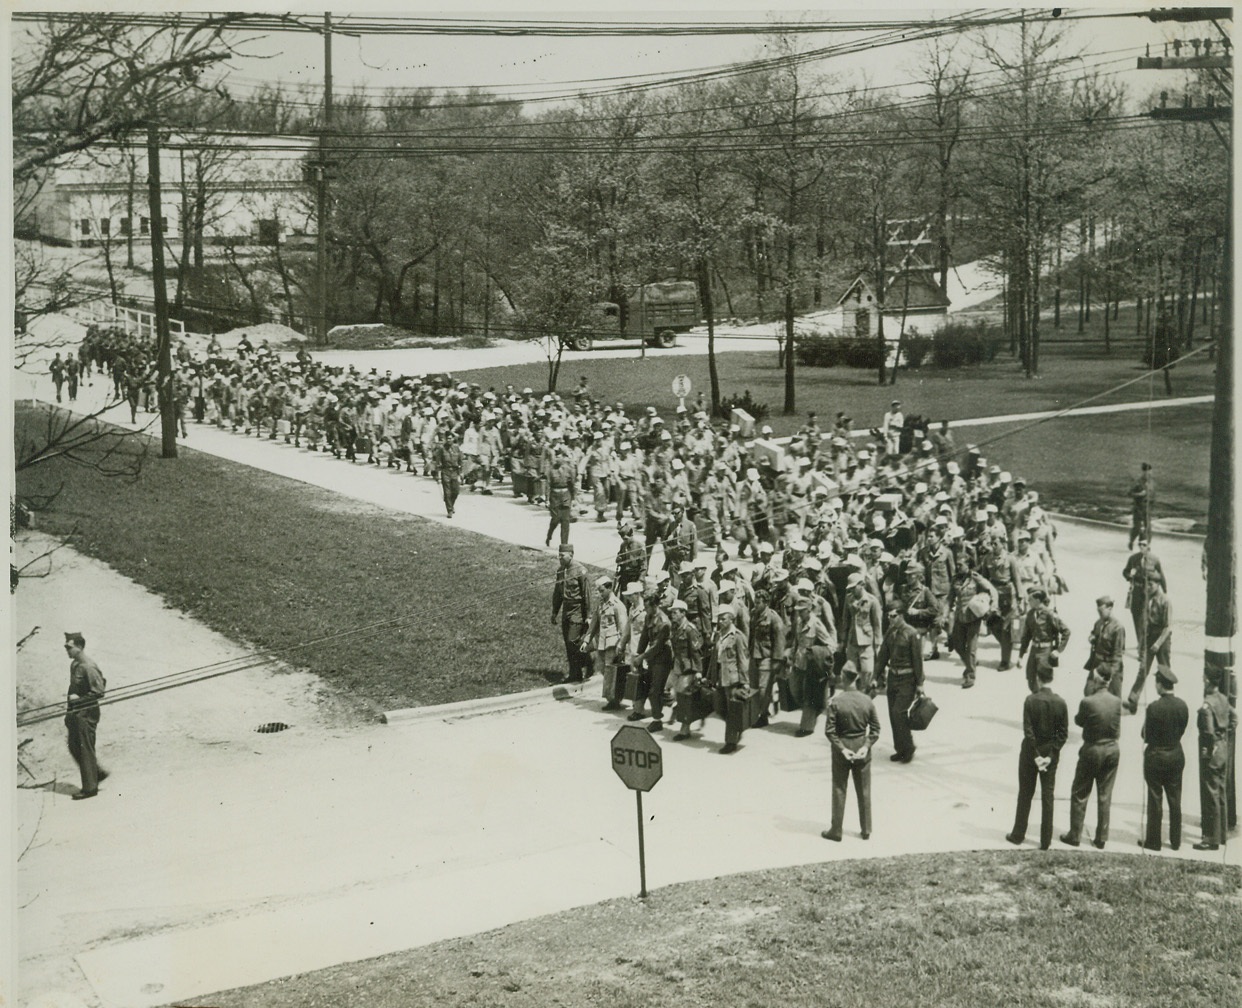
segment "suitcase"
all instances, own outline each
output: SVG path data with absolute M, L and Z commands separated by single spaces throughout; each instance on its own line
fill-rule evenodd
M 624 684 L 622 688 L 622 699 L 631 702 L 637 702 L 646 699 L 649 694 L 651 681 L 650 673 L 645 670 L 639 673 L 630 668 L 624 675 Z M 620 669 L 617 674 L 620 678 Z
M 918 696 L 909 708 L 908 717 L 911 730 L 925 730 L 930 724 L 938 710 L 937 706 L 928 696 Z
M 790 712 L 799 710 L 801 706 L 799 699 L 795 696 L 790 679 L 786 677 L 782 677 L 777 680 L 779 705 L 781 711 Z
M 284 419 L 278 419 L 276 422 L 276 431 L 278 435 L 287 436 L 291 434 L 292 428 L 291 421 Z
M 372 441 L 370 437 L 360 435 L 355 437 L 355 452 L 371 454 L 372 450 Z

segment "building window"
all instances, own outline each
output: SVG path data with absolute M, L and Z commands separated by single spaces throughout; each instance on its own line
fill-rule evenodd
M 140 216 L 140 235 L 148 235 L 150 230 L 150 223 L 149 218 L 145 216 Z
M 166 235 L 168 231 L 168 218 L 165 216 L 161 216 L 160 220 L 161 224 L 161 228 Z
M 120 220 L 120 234 L 127 236 L 132 233 L 132 221 L 130 217 L 122 217 Z
M 870 336 L 870 312 L 866 309 L 856 310 L 855 317 L 855 336 L 861 338 L 866 338 Z
M 100 230 L 100 234 L 105 237 L 110 236 L 111 226 L 110 228 L 111 222 L 110 218 L 101 218 L 99 222 Z
M 91 220 L 88 218 L 82 218 L 80 221 L 80 230 L 83 235 L 89 235 L 91 232 Z
M 258 242 L 262 245 L 276 245 L 279 241 L 279 223 L 277 219 L 259 219 L 257 222 L 258 234 Z

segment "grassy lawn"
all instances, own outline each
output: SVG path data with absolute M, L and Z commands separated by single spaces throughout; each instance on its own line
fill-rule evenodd
M 276 655 L 381 710 L 491 696 L 546 685 L 564 675 L 563 644 L 548 619 L 555 561 L 540 553 L 458 531 L 424 519 L 340 498 L 336 494 L 181 447 L 177 462 L 160 461 L 156 443 L 137 482 L 108 479 L 82 467 L 52 461 L 18 475 L 19 494 L 61 493 L 38 517 L 39 529 L 57 535 L 79 528 L 73 545 L 161 595 L 169 605 L 197 618 L 232 639 Z M 338 642 L 299 649 L 300 642 L 372 627 Z M 31 413 L 19 410 L 16 420 L 19 439 Z
M 655 890 L 645 905 L 636 899 L 614 900 L 435 945 L 191 1000 L 188 1005 L 284 1008 L 317 1005 L 399 1008 L 453 1004 L 484 1006 L 606 1005 L 615 1008 L 727 1006 L 897 1006 L 943 1008 L 1014 1006 L 1117 1008 L 1219 1006 L 1242 1001 L 1242 914 L 1238 869 L 1168 859 L 1052 853 L 989 852 L 910 856 L 881 861 L 835 862 L 732 876 Z
M 982 449 L 986 456 L 1026 479 L 1054 509 L 1086 517 L 1113 520 L 1130 514 L 1128 491 L 1143 460 L 1152 462 L 1157 488 L 1156 517 L 1187 517 L 1206 524 L 1212 404 L 1185 406 L 1143 411 L 1055 419 L 1019 433 L 1020 424 L 970 426 L 955 433 L 958 446 L 999 438 L 995 444 Z
M 809 410 L 818 411 L 822 425 L 841 409 L 853 418 L 856 430 L 879 425 L 891 399 L 901 399 L 906 414 L 919 413 L 937 421 L 1064 408 L 1145 373 L 1133 348 L 1117 349 L 1112 356 L 1105 356 L 1096 348 L 1077 345 L 1046 349 L 1039 379 L 1026 380 L 1018 364 L 1004 355 L 991 365 L 943 372 L 926 365 L 918 371 L 900 371 L 896 386 L 877 386 L 875 373 L 845 368 L 800 368 L 797 373 L 798 416 L 782 417 L 784 377 L 775 352 L 732 352 L 719 355 L 721 391 L 725 397 L 749 389 L 755 400 L 770 407 L 769 421 L 778 435 L 794 433 Z M 685 373 L 696 391 L 709 392 L 706 356 L 669 356 L 652 349 L 644 359 L 589 359 L 563 363 L 559 388 L 570 393 L 585 374 L 595 395 L 607 401 L 623 400 L 632 411 L 653 404 L 666 411 L 677 406 L 670 390 L 674 376 Z M 546 388 L 547 364 L 541 363 L 462 372 L 461 378 L 485 387 Z M 1213 365 L 1203 354 L 1173 369 L 1174 393 L 1177 397 L 1212 393 Z M 1145 401 L 1149 395 L 1149 382 L 1142 381 L 1095 403 Z M 1162 380 L 1156 378 L 1154 398 L 1165 398 Z

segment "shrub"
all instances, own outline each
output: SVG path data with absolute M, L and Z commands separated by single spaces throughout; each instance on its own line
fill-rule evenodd
M 918 369 L 927 358 L 932 349 L 932 339 L 919 333 L 917 329 L 911 328 L 907 333 L 902 344 L 902 351 L 905 365 L 912 369 Z
M 769 408 L 766 404 L 758 403 L 753 399 L 748 389 L 742 394 L 722 397 L 720 403 L 721 414 L 726 417 L 730 416 L 733 409 L 742 409 L 757 422 L 766 420 L 769 414 Z
M 970 323 L 949 323 L 936 333 L 931 342 L 932 359 L 936 367 L 948 369 L 979 365 L 993 361 L 1005 340 L 1000 328 L 980 320 Z
M 808 334 L 795 334 L 795 358 L 799 365 L 814 367 L 829 367 L 842 366 L 869 369 L 877 369 L 884 352 L 878 339 L 861 339 L 854 337 L 829 336 Z

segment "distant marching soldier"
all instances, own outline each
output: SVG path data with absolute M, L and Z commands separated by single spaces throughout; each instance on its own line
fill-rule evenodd
M 1171 640 L 1172 618 L 1170 601 L 1158 583 L 1149 582 L 1146 597 L 1146 606 L 1139 637 L 1139 657 L 1137 674 L 1126 701 L 1126 706 L 1131 714 L 1136 713 L 1138 701 L 1153 660 L 1157 662 L 1158 670 L 1168 670 L 1171 665 Z
M 1139 476 L 1130 489 L 1132 508 L 1132 522 L 1130 531 L 1128 548 L 1133 549 L 1135 539 L 1150 540 L 1152 510 L 1155 503 L 1155 483 L 1150 462 L 1142 462 Z
M 1033 693 L 1039 689 L 1038 669 L 1043 666 L 1055 667 L 1070 637 L 1070 629 L 1053 609 L 1048 605 L 1049 597 L 1046 591 L 1037 587 L 1029 593 L 1030 607 L 1024 620 L 1019 657 L 1024 657 L 1030 650 L 1030 656 L 1027 660 L 1026 675 L 1029 690 Z
M 555 626 L 559 618 L 568 665 L 568 671 L 565 682 L 581 682 L 591 674 L 591 661 L 582 646 L 587 633 L 591 603 L 590 581 L 584 566 L 574 559 L 573 545 L 565 544 L 558 548 L 558 569 L 553 595 L 552 622 Z
M 440 438 L 434 453 L 435 466 L 438 473 L 447 514 L 450 519 L 454 516 L 455 504 L 459 494 L 462 465 L 462 455 L 460 445 L 453 436 L 450 427 L 446 426 L 440 430 Z
M 1123 576 L 1129 584 L 1127 605 L 1131 613 L 1137 638 L 1141 641 L 1144 635 L 1142 624 L 1146 609 L 1148 586 L 1154 583 L 1159 585 L 1164 591 L 1168 591 L 1167 584 L 1160 560 L 1150 552 L 1149 540 L 1141 537 L 1138 541 L 1138 550 L 1129 557 L 1123 571 Z

